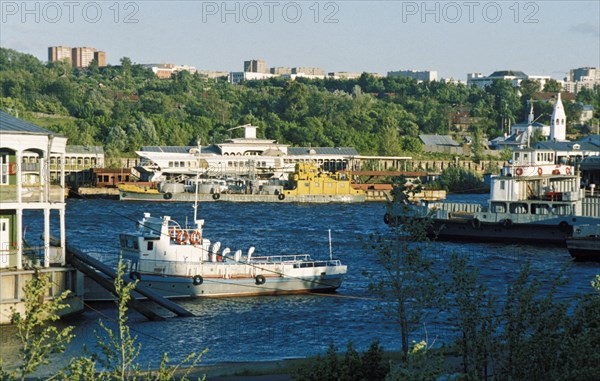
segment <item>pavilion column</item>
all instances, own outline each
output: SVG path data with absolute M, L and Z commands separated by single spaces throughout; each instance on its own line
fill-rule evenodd
M 50 210 L 49 206 L 45 206 L 44 211 L 44 267 L 48 268 L 50 265 Z
M 60 250 L 61 260 L 61 264 L 63 267 L 66 263 L 66 239 L 65 212 L 65 208 L 63 203 L 63 207 L 59 210 L 60 216 L 60 246 L 58 249 Z
M 22 230 L 23 222 L 22 214 L 22 210 L 19 206 L 16 211 L 16 227 L 17 225 L 16 234 L 16 266 L 18 270 L 23 270 L 23 234 Z M 18 174 L 20 170 L 17 170 Z M 20 192 L 17 193 L 20 195 Z
M 16 172 L 16 202 L 19 204 L 23 203 L 22 202 L 22 165 L 23 167 L 22 158 L 22 152 L 19 150 L 15 151 Z M 21 225 L 18 225 L 19 229 L 21 228 Z

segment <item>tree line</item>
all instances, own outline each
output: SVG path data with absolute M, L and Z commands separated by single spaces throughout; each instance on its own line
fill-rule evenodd
M 380 78 L 364 73 L 360 78 L 345 80 L 298 78 L 294 80 L 276 78 L 233 85 L 222 79 L 214 80 L 184 71 L 178 72 L 170 79 L 159 79 L 148 69 L 134 63 L 128 58 L 121 58 L 121 65 L 101 68 L 94 62 L 86 69 L 73 68 L 68 62 L 45 63 L 30 55 L 0 47 L 0 109 L 26 119 L 67 136 L 72 145 L 102 145 L 109 157 L 131 154 L 145 145 L 190 145 L 216 143 L 240 133 L 227 130 L 247 122 L 259 126 L 259 136 L 296 146 L 352 146 L 362 154 L 390 155 L 417 154 L 423 149 L 418 139 L 418 134 L 449 134 L 452 125 L 451 114 L 459 108 L 470 110 L 468 114 L 478 121 L 471 126 L 471 135 L 492 138 L 502 135 L 510 123 L 524 120 L 528 111 L 525 101 L 541 88 L 536 81 L 525 81 L 520 94 L 508 81 L 497 81 L 485 89 L 441 82 L 419 82 L 406 78 Z M 580 91 L 577 99 L 600 108 L 600 89 Z M 570 128 L 574 128 L 582 108 L 575 103 L 565 105 Z M 536 115 L 543 115 L 538 121 L 549 123 L 552 105 L 535 102 Z M 556 81 L 550 81 L 544 90 L 558 91 Z

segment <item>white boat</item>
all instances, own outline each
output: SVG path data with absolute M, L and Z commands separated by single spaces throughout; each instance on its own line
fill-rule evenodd
M 221 242 L 212 242 L 202 235 L 204 220 L 194 218 L 195 226 L 190 228 L 181 225 L 168 216 L 155 217 L 146 212 L 134 232 L 119 235 L 123 261 L 131 279 L 138 279 L 142 285 L 168 298 L 220 297 L 289 294 L 315 292 L 330 292 L 339 288 L 348 268 L 337 259 L 315 260 L 306 254 L 256 256 L 254 246 L 244 252 L 240 250 L 232 251 L 228 248 L 221 249 Z M 112 296 L 90 279 L 86 284 L 85 299 L 89 301 L 112 300 Z
M 600 260 L 600 224 L 593 225 L 585 224 L 574 226 L 572 237 L 568 238 L 566 242 L 568 250 L 572 257 L 579 260 Z
M 164 181 L 179 182 L 175 179 L 194 178 L 198 172 L 210 177 L 246 177 L 252 179 L 286 179 L 295 169 L 295 164 L 310 162 L 317 164 L 324 171 L 333 172 L 350 168 L 353 158 L 359 155 L 353 147 L 291 147 L 287 144 L 282 144 L 275 140 L 258 138 L 256 134 L 258 127 L 247 124 L 229 130 L 244 129 L 244 137 L 228 139 L 223 142 L 204 147 L 200 146 L 173 147 L 145 146 L 140 151 L 136 151 L 140 158 L 140 166 L 135 169 L 140 177 L 146 181 L 159 183 Z
M 585 224 L 596 224 L 600 216 L 600 197 L 586 197 L 585 191 L 580 188 L 580 178 L 571 165 L 560 163 L 556 165 L 554 152 L 549 150 L 524 149 L 514 152 L 511 162 L 503 168 L 499 175 L 492 176 L 490 197 L 487 205 L 468 203 L 434 202 L 409 203 L 401 198 L 388 203 L 387 212 L 384 217 L 385 222 L 393 225 L 401 222 L 407 217 L 430 218 L 432 222 L 429 234 L 440 240 L 486 241 L 540 243 L 565 245 L 565 240 L 572 234 L 574 225 Z

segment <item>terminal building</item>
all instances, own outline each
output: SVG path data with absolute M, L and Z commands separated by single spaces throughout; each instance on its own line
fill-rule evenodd
M 71 294 L 66 301 L 67 307 L 61 310 L 59 314 L 70 314 L 83 310 L 83 277 L 66 262 L 65 189 L 64 164 L 60 165 L 59 176 L 54 182 L 50 181 L 49 158 L 54 156 L 62 158 L 61 163 L 65 162 L 67 139 L 50 131 L 0 111 L 0 196 L 1 202 L 0 215 L 0 324 L 10 323 L 12 309 L 22 314 L 25 314 L 24 287 L 34 276 L 46 275 L 52 280 L 52 286 L 48 291 L 47 298 L 53 298 L 68 290 Z M 36 161 L 32 163 L 22 161 L 24 157 L 37 157 Z M 51 244 L 51 231 L 57 235 L 58 243 Z M 31 226 L 42 226 L 40 233 L 35 231 Z M 41 218 L 41 222 L 34 223 L 28 219 Z M 30 226 L 29 230 L 25 232 L 25 226 Z

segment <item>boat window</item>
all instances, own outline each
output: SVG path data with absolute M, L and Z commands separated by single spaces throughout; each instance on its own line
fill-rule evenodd
M 169 167 L 173 167 L 174 165 L 172 161 L 169 161 L 168 164 Z
M 527 204 L 523 203 L 514 203 L 510 205 L 510 213 L 521 214 L 526 214 L 528 211 Z
M 549 205 L 545 204 L 531 204 L 531 214 L 538 215 L 546 215 L 550 214 L 550 210 Z
M 500 182 L 500 188 L 501 190 L 505 190 L 505 182 L 506 181 L 502 180 Z
M 148 241 L 147 244 L 147 250 L 149 251 L 153 250 L 154 242 L 152 241 Z
M 570 205 L 554 205 L 552 209 L 552 213 L 555 215 L 567 215 L 571 214 L 571 210 Z

